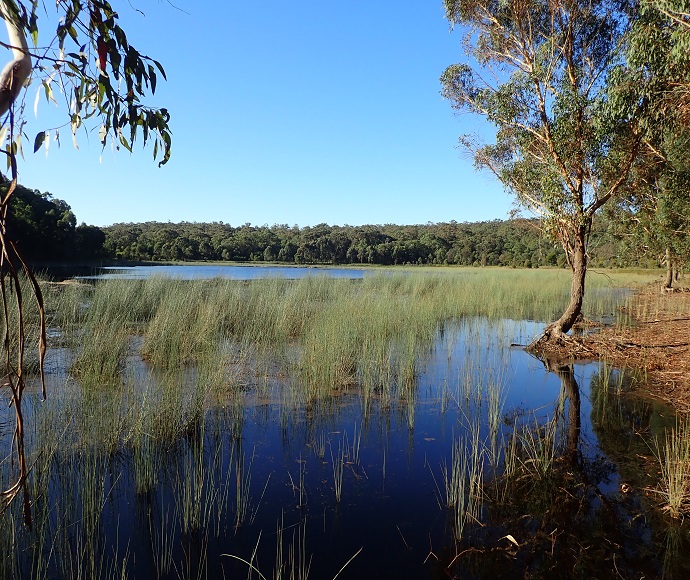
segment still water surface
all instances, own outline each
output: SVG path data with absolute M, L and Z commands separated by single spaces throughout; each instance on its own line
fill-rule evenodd
M 310 267 L 289 266 L 226 265 L 191 264 L 187 265 L 165 265 L 122 267 L 103 267 L 102 271 L 91 276 L 80 276 L 79 279 L 146 279 L 152 276 L 161 276 L 186 280 L 198 280 L 220 278 L 239 280 L 250 280 L 264 278 L 279 277 L 289 279 L 297 279 L 309 276 L 326 276 L 336 278 L 361 279 L 365 273 L 364 269 L 309 266 Z
M 94 577 L 163 578 L 306 578 L 354 578 L 551 578 L 560 576 L 591 578 L 690 577 L 686 553 L 690 548 L 687 530 L 673 537 L 653 505 L 656 467 L 652 454 L 653 438 L 675 422 L 672 411 L 629 395 L 635 379 L 599 363 L 547 366 L 515 345 L 526 344 L 544 329 L 539 322 L 468 317 L 441 325 L 407 362 L 390 351 L 391 366 L 410 363 L 413 369 L 392 368 L 384 383 L 367 394 L 363 380 L 310 397 L 299 366 L 310 364 L 295 343 L 278 352 L 242 351 L 233 343 L 208 367 L 166 371 L 148 365 L 140 355 L 141 337 L 131 337 L 131 352 L 120 381 L 83 385 L 69 371 L 74 353 L 66 345 L 48 352 L 48 402 L 39 402 L 38 390 L 28 391 L 25 407 L 29 452 L 33 466 L 35 527 L 28 531 L 21 523 L 21 505 L 15 501 L 10 517 L 0 518 L 0 563 L 5 578 L 34 578 L 39 571 L 52 578 Z M 139 279 L 157 275 L 186 279 L 330 276 L 361 279 L 368 269 L 186 265 L 108 269 L 101 277 Z M 463 460 L 472 458 L 471 441 L 476 435 L 484 487 L 479 509 L 458 539 L 458 522 L 445 504 L 444 466 L 450 469 L 455 446 Z M 174 423 L 200 391 L 205 398 L 203 412 L 171 441 L 142 429 L 122 430 L 104 444 L 100 436 L 118 422 L 129 425 L 139 409 Z M 3 403 L 0 413 L 0 442 L 7 457 L 12 438 L 12 409 Z M 511 440 L 516 461 L 510 486 L 503 483 Z M 210 391 L 198 387 L 212 382 L 215 363 L 223 380 Z M 0 463 L 2 482 L 11 481 L 12 464 Z M 540 469 L 539 445 L 552 457 Z M 141 416 L 141 425 L 156 427 L 155 417 Z
M 291 380 L 282 374 L 243 378 L 240 397 L 210 404 L 203 424 L 179 441 L 153 452 L 143 460 L 125 447 L 101 464 L 102 484 L 95 498 L 102 510 L 95 526 L 97 560 L 122 569 L 132 578 L 243 578 L 276 577 L 277 560 L 289 568 L 299 561 L 309 568 L 309 578 L 332 578 L 356 554 L 338 578 L 440 578 L 551 577 L 555 575 L 591 577 L 659 577 L 668 569 L 680 578 L 687 570 L 682 558 L 666 546 L 666 529 L 648 515 L 643 483 L 625 461 L 640 452 L 649 454 L 648 436 L 673 421 L 667 409 L 626 397 L 627 381 L 618 371 L 606 372 L 599 363 L 573 365 L 565 375 L 547 371 L 543 364 L 512 344 L 525 344 L 543 328 L 539 323 L 507 320 L 491 321 L 482 318 L 463 321 L 439 331 L 434 347 L 416 361 L 415 387 L 399 398 L 363 400 L 357 387 L 335 391 L 332 397 L 309 403 L 286 396 Z M 488 422 L 493 388 L 498 390 L 501 414 L 495 440 L 505 443 L 516 429 L 534 426 L 542 430 L 558 416 L 556 446 L 563 452 L 575 439 L 576 451 L 564 477 L 522 480 L 520 498 L 485 499 L 478 522 L 470 523 L 466 539 L 456 544 L 452 514 L 444 505 L 442 466 L 450 463 L 452 445 L 477 423 L 483 444 L 489 449 L 493 435 Z M 64 475 L 65 455 L 53 464 L 50 489 L 54 506 L 84 499 L 81 471 L 87 469 L 81 454 L 69 476 Z M 51 359 L 49 409 L 79 390 L 59 361 L 66 354 L 55 351 Z M 133 355 L 127 374 L 143 393 L 155 388 L 163 377 Z M 48 535 L 68 534 L 67 544 L 78 550 L 82 522 L 78 505 L 69 521 L 49 520 Z M 63 577 L 59 543 L 43 548 L 51 553 L 53 577 Z M 578 431 L 574 430 L 572 380 L 579 388 Z M 337 501 L 334 465 L 343 465 L 341 499 Z M 35 401 L 29 412 L 31 422 L 49 411 Z M 485 459 L 485 484 L 500 473 Z M 243 500 L 247 511 L 240 526 L 237 515 Z M 184 380 L 196 382 L 195 369 L 186 370 Z M 632 485 L 632 493 L 621 493 L 622 482 Z M 24 577 L 31 577 L 31 565 L 23 564 Z M 151 481 L 141 489 L 144 475 Z

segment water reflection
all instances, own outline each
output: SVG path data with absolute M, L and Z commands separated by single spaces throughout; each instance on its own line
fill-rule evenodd
M 566 453 L 565 455 L 571 465 L 575 466 L 577 462 L 580 441 L 581 419 L 581 407 L 580 388 L 576 380 L 573 365 L 557 361 L 547 359 L 543 362 L 547 370 L 557 375 L 561 382 L 562 393 L 561 400 L 568 401 L 567 434 L 568 432 Z
M 640 454 L 649 456 L 649 438 L 674 420 L 667 410 L 628 396 L 634 378 L 600 364 L 544 364 L 511 345 L 538 334 L 538 324 L 523 321 L 468 319 L 440 331 L 432 347 L 422 350 L 414 365 L 413 381 L 374 391 L 366 401 L 357 384 L 312 401 L 299 393 L 300 385 L 278 361 L 248 361 L 244 372 L 264 374 L 241 383 L 217 381 L 201 408 L 193 403 L 197 387 L 216 375 L 209 369 L 186 368 L 182 373 L 163 373 L 130 356 L 123 383 L 91 388 L 71 380 L 54 353 L 49 403 L 29 406 L 30 422 L 37 427 L 30 444 L 38 450 L 38 433 L 61 444 L 40 451 L 51 459 L 36 463 L 34 493 L 40 533 L 17 533 L 7 518 L 0 521 L 6 577 L 31 577 L 36 562 L 31 554 L 44 553 L 47 568 L 54 577 L 70 577 L 75 570 L 75 557 L 138 577 L 257 577 L 246 564 L 224 554 L 239 556 L 269 576 L 277 566 L 309 561 L 311 578 L 331 578 L 357 552 L 339 578 L 552 577 L 557 574 L 594 577 L 681 576 L 688 571 L 681 555 L 687 550 L 687 533 L 670 529 L 649 508 L 645 489 L 655 484 L 642 473 Z M 443 505 L 442 462 L 451 462 L 452 450 L 459 438 L 470 438 L 476 432 L 485 452 L 482 509 L 458 544 L 454 514 Z M 125 421 L 139 408 L 147 412 L 132 422 L 146 427 L 121 433 L 114 441 L 106 437 L 109 420 Z M 184 421 L 183 436 L 172 441 L 154 436 L 175 421 Z M 632 491 L 621 493 L 623 481 Z
M 178 280 L 205 280 L 219 278 L 237 280 L 251 280 L 265 278 L 272 278 L 299 279 L 310 276 L 326 276 L 336 278 L 361 279 L 364 275 L 364 269 L 311 266 L 275 266 L 253 265 L 231 265 L 187 264 L 185 265 L 163 265 L 119 267 L 104 267 L 92 274 L 88 275 L 77 276 L 78 279 L 103 280 L 123 279 L 144 280 L 154 276 L 160 276 Z

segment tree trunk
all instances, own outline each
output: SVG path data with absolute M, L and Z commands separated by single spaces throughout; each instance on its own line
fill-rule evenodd
M 671 251 L 668 246 L 665 251 L 666 270 L 666 274 L 665 281 L 663 286 L 663 290 L 670 290 L 673 286 L 673 261 L 671 255 Z
M 577 460 L 581 429 L 581 401 L 579 387 L 577 382 L 571 365 L 553 361 L 546 358 L 544 361 L 545 366 L 548 371 L 556 373 L 560 377 L 562 391 L 569 401 L 568 418 L 568 430 L 567 453 L 571 465 L 575 465 Z
M 585 292 L 585 283 L 587 267 L 586 242 L 586 231 L 584 227 L 579 228 L 570 253 L 570 264 L 572 273 L 570 301 L 566 309 L 559 319 L 547 327 L 545 334 L 550 338 L 559 338 L 569 331 L 581 315 L 582 305 Z

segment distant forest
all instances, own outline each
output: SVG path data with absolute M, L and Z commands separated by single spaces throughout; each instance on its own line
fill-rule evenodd
M 561 247 L 542 233 L 537 220 L 519 219 L 464 223 L 454 221 L 419 225 L 398 225 L 332 226 L 325 224 L 301 227 L 288 225 L 258 226 L 247 224 L 236 227 L 221 222 L 207 223 L 122 223 L 103 228 L 78 223 L 68 204 L 45 193 L 19 186 L 11 200 L 8 216 L 8 233 L 15 239 L 26 258 L 33 262 L 156 261 L 211 261 L 274 262 L 300 264 L 454 265 L 532 267 L 548 266 L 565 267 L 565 256 Z M 590 265 L 602 267 L 660 266 L 661 256 L 647 255 L 610 234 L 612 230 L 603 215 L 595 225 L 590 243 Z
M 67 203 L 59 199 L 53 198 L 50 193 L 44 193 L 18 185 L 11 197 L 8 212 L 6 226 L 8 236 L 15 241 L 24 258 L 32 262 L 44 262 L 67 261 L 71 262 L 90 261 L 103 258 L 106 235 L 100 228 L 84 224 L 78 225 L 76 217 Z M 4 194 L 7 190 L 8 183 L 4 180 L 0 185 L 0 192 Z

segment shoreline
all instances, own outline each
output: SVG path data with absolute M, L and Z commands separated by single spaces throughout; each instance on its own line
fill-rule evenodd
M 662 293 L 657 285 L 641 288 L 621 311 L 630 317 L 631 324 L 624 327 L 602 327 L 596 332 L 577 340 L 584 349 L 621 369 L 628 369 L 641 373 L 644 379 L 632 393 L 638 396 L 650 396 L 671 405 L 679 414 L 690 415 L 690 291 L 686 288 L 679 288 L 672 292 Z

